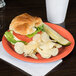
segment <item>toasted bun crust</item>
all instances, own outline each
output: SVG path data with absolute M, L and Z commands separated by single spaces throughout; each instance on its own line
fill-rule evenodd
M 25 35 L 33 33 L 36 29 L 33 27 L 37 27 L 41 25 L 42 23 L 42 21 L 40 17 L 34 17 L 26 13 L 25 13 L 23 14 L 22 14 L 18 16 L 15 17 L 10 24 L 9 29 L 10 30 L 12 30 L 16 33 L 23 35 Z

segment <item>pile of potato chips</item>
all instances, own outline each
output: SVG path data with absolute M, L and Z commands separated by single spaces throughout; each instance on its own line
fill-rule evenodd
M 38 53 L 40 54 L 42 58 L 50 58 L 52 56 L 56 56 L 59 52 L 58 48 L 61 48 L 63 46 L 57 43 L 56 42 L 55 40 L 51 40 L 49 36 L 46 32 L 42 32 L 41 34 L 36 34 L 33 38 L 33 40 L 26 45 L 21 42 L 17 42 L 14 47 L 15 51 L 19 54 L 24 54 L 25 57 L 29 56 L 30 57 L 35 58 L 33 59 L 37 59 L 39 58 L 35 55 Z

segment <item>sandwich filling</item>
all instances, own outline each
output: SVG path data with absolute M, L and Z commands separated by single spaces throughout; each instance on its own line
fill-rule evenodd
M 4 35 L 9 42 L 14 45 L 16 42 L 21 42 L 25 44 L 27 44 L 28 42 L 32 41 L 32 37 L 38 33 L 40 33 L 44 31 L 44 25 L 38 27 L 35 27 L 36 28 L 36 31 L 31 34 L 23 35 L 23 37 L 22 37 L 22 35 L 21 35 L 21 38 L 20 37 L 18 38 L 18 36 L 19 34 L 16 35 L 16 33 L 11 30 L 10 31 L 6 31 Z M 26 38 L 23 40 L 23 37 Z M 21 39 L 22 38 L 22 39 Z

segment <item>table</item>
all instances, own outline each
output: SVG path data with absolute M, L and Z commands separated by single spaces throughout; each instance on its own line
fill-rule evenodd
M 4 33 L 8 28 L 11 21 L 16 15 L 26 12 L 34 16 L 39 16 L 44 20 L 42 21 L 47 21 L 46 15 L 45 0 L 5 0 L 6 4 L 6 6 L 4 8 L 0 9 L 0 20 L 2 20 L 2 23 L 0 23 L 4 26 L 1 28 L 0 29 L 0 40 L 1 40 Z M 64 58 L 62 63 L 59 65 L 46 75 L 47 76 L 76 76 L 76 45 L 73 50 L 68 56 Z M 64 23 L 65 23 L 65 28 L 69 31 L 71 32 L 75 39 L 76 41 L 76 9 L 75 11 L 76 7 L 76 0 L 70 0 L 70 1 L 67 14 L 66 19 Z M 30 76 L 30 75 L 17 68 L 13 66 L 8 63 L 7 63 L 4 61 L 0 59 L 0 76 Z

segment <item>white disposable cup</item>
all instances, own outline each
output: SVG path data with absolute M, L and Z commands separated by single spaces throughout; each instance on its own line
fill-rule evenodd
M 52 23 L 57 24 L 64 22 L 65 20 L 66 15 L 68 6 L 69 0 L 46 0 L 46 10 L 47 16 L 47 20 Z

